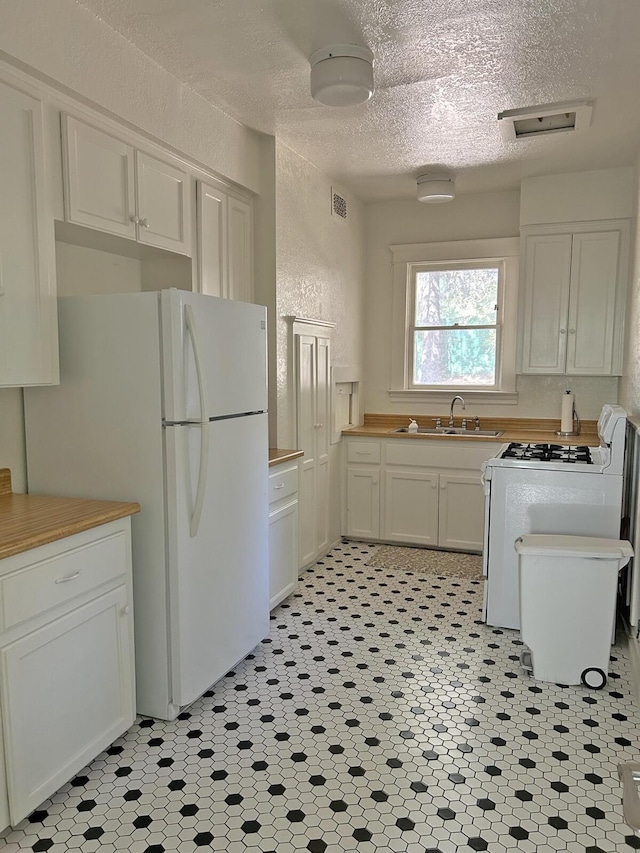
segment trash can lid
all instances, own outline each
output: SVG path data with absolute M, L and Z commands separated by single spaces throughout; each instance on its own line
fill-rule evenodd
M 571 556 L 595 559 L 612 559 L 629 558 L 633 556 L 633 549 L 629 541 L 585 536 L 537 534 L 527 534 L 517 538 L 514 544 L 517 554 Z

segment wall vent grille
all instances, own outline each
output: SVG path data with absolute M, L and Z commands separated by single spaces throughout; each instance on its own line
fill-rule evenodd
M 331 191 L 332 201 L 331 210 L 333 215 L 345 220 L 347 219 L 347 200 L 338 192 L 333 187 Z

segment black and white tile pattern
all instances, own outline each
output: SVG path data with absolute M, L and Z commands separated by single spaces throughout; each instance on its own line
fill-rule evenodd
M 518 634 L 481 625 L 482 582 L 366 566 L 376 546 L 345 542 L 303 576 L 297 593 L 273 613 L 271 636 L 248 659 L 173 723 L 144 720 L 0 842 L 7 853 L 20 850 L 155 853 L 204 850 L 256 853 L 396 851 L 400 853 L 495 851 L 605 853 L 640 847 L 622 820 L 616 763 L 640 757 L 639 713 L 634 706 L 624 651 L 616 646 L 608 686 L 601 692 L 534 682 L 520 670 Z

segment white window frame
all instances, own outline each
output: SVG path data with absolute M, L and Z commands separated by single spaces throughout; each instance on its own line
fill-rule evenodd
M 438 402 L 450 398 L 452 393 L 462 393 L 467 398 L 478 402 L 517 404 L 516 379 L 517 296 L 520 242 L 518 237 L 389 246 L 393 259 L 393 293 L 391 381 L 389 396 L 392 401 Z M 494 264 L 502 269 L 500 331 L 497 343 L 497 380 L 496 387 L 455 385 L 446 388 L 441 386 L 412 386 L 412 355 L 410 351 L 410 334 L 413 315 L 413 281 L 415 272 L 421 269 L 485 266 Z

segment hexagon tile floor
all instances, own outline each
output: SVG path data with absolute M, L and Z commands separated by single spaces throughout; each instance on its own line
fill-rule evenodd
M 615 648 L 609 684 L 602 692 L 538 683 L 522 674 L 517 632 L 494 630 L 480 623 L 482 582 L 366 566 L 376 546 L 345 542 L 303 575 L 297 593 L 273 613 L 270 638 L 174 723 L 139 720 L 130 732 L 3 839 L 6 853 L 18 850 L 155 853 L 202 850 L 294 853 L 395 851 L 399 853 L 505 851 L 621 851 L 640 846 L 622 822 L 616 763 L 640 756 L 640 715 L 633 704 L 626 658 Z

